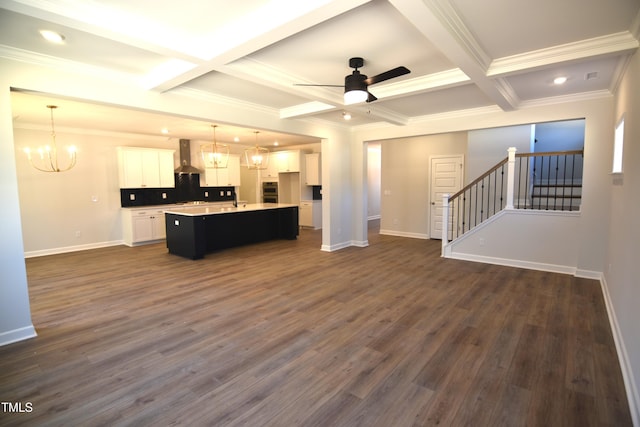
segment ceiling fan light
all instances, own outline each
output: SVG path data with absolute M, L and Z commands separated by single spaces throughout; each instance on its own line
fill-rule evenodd
M 345 105 L 349 105 L 364 102 L 368 99 L 368 92 L 364 90 L 352 90 L 344 93 L 344 101 Z

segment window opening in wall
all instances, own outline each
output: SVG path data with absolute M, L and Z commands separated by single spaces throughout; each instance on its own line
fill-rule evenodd
M 615 129 L 614 140 L 614 147 L 613 162 L 612 173 L 622 173 L 623 159 L 624 130 L 624 115 L 618 124 Z

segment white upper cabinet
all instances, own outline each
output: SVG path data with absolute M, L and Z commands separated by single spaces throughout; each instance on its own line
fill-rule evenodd
M 321 160 L 320 153 L 305 154 L 305 170 L 306 168 L 305 184 L 310 186 L 317 185 L 321 185 Z
M 236 155 L 229 155 L 227 168 L 209 168 L 205 169 L 205 181 L 207 186 L 218 186 L 222 187 L 233 186 L 241 186 L 240 169 L 240 157 Z
M 142 148 L 132 147 L 117 147 L 119 171 L 119 176 L 120 188 L 169 188 L 174 187 L 174 150 Z
M 299 149 L 294 151 L 286 151 L 276 152 L 278 165 L 278 171 L 282 173 L 291 172 L 300 172 L 300 153 Z

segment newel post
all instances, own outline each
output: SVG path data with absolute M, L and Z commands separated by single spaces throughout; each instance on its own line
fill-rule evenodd
M 443 194 L 442 197 L 442 243 L 441 256 L 444 256 L 445 252 L 445 248 L 448 243 L 448 235 L 449 213 L 449 194 Z
M 507 197 L 505 209 L 514 209 L 514 194 L 515 172 L 515 157 L 517 149 L 513 147 L 508 148 L 507 179 Z

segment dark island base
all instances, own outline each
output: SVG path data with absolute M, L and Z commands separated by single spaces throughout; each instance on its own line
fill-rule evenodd
M 202 215 L 190 216 L 171 213 L 165 213 L 166 225 L 166 240 L 169 253 L 192 259 L 202 259 L 206 253 L 232 247 L 276 239 L 296 240 L 298 233 L 298 208 L 294 207 L 238 212 L 220 213 L 213 215 Z

